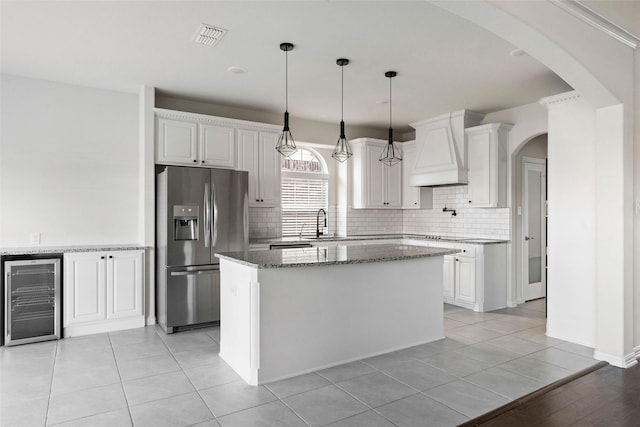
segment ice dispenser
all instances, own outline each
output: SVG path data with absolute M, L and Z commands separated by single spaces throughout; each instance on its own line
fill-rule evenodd
M 174 236 L 175 240 L 198 240 L 198 218 L 199 206 L 175 205 L 173 214 L 175 235 Z

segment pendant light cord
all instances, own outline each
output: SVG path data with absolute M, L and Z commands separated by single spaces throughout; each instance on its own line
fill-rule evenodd
M 344 100 L 344 66 L 341 66 L 341 120 L 343 120 Z
M 285 111 L 288 111 L 288 50 L 285 50 Z

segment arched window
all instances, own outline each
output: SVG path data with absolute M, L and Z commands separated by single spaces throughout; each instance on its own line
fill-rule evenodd
M 327 211 L 328 207 L 328 176 L 326 164 L 320 155 L 308 148 L 298 147 L 297 151 L 289 157 L 282 159 L 281 197 L 282 209 L 282 236 L 291 236 L 303 234 L 310 235 L 315 233 L 316 221 L 316 215 L 321 208 Z

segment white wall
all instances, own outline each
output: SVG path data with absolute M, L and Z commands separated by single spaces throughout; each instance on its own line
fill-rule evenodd
M 548 157 L 548 177 L 550 184 L 548 190 L 548 276 L 547 281 L 548 305 L 547 335 L 588 346 L 595 347 L 597 314 L 596 309 L 596 226 L 596 147 L 595 108 L 574 92 L 545 99 L 549 112 Z
M 41 232 L 41 245 L 126 244 L 139 242 L 138 199 L 139 194 L 138 99 L 135 95 L 3 75 L 1 79 L 2 91 L 0 155 L 0 246 L 9 247 L 29 246 L 30 232 Z

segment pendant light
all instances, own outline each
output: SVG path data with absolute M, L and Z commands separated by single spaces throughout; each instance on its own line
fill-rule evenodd
M 285 52 L 285 102 L 284 125 L 283 130 L 279 138 L 275 148 L 281 154 L 286 157 L 288 157 L 298 150 L 297 149 L 295 142 L 289 129 L 288 96 L 288 52 L 294 49 L 294 45 L 291 43 L 285 43 L 280 43 L 280 49 Z
M 392 104 L 391 79 L 398 74 L 394 71 L 387 71 L 385 75 L 389 80 L 389 120 L 388 143 L 381 155 L 379 159 L 380 161 L 388 166 L 393 166 L 401 161 L 402 159 L 399 154 L 399 150 L 395 146 L 393 140 L 392 117 Z
M 345 134 L 345 127 L 343 118 L 344 104 L 344 66 L 349 65 L 349 60 L 344 58 L 339 58 L 336 62 L 341 68 L 341 112 L 340 131 L 340 135 L 333 152 L 332 157 L 338 161 L 343 162 L 350 158 L 353 154 L 350 146 Z

